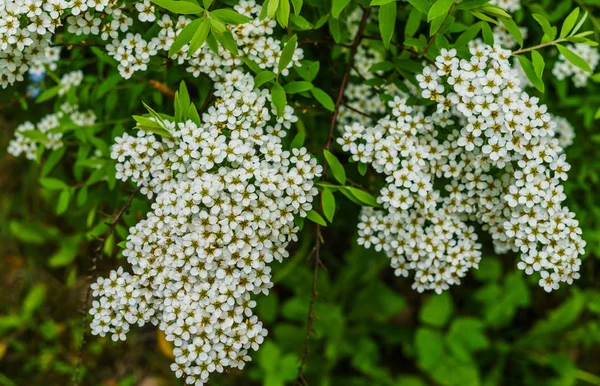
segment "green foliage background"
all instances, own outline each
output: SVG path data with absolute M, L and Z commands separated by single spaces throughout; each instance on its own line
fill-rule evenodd
M 575 89 L 569 80 L 557 81 L 550 70 L 558 52 L 552 46 L 541 51 L 546 64 L 544 93 L 531 89 L 556 114 L 567 118 L 576 129 L 575 143 L 566 151 L 572 167 L 566 186 L 568 206 L 576 213 L 588 245 L 580 280 L 549 295 L 516 268 L 516 255 L 495 256 L 483 232 L 484 256 L 479 269 L 472 271 L 464 282 L 441 295 L 417 293 L 410 288 L 411 280 L 395 277 L 384 255 L 358 246 L 355 241 L 359 206 L 338 194 L 334 222 L 322 230 L 323 242 L 317 282 L 316 317 L 310 340 L 306 382 L 311 385 L 448 385 L 600 385 L 600 288 L 598 261 L 600 254 L 600 208 L 596 192 L 600 189 L 599 135 L 595 118 L 600 102 L 600 87 L 591 79 L 585 89 Z M 113 138 L 134 126 L 131 114 L 144 114 L 143 100 L 159 111 L 172 112 L 172 100 L 147 81 L 154 80 L 176 89 L 183 78 L 197 107 L 208 98 L 211 86 L 208 80 L 188 78 L 181 68 L 156 65 L 146 78 L 122 82 L 111 61 L 98 49 L 68 49 L 68 69 L 83 69 L 87 75 L 82 86 L 68 96 L 98 114 L 100 124 L 70 133 L 65 154 L 41 153 L 38 164 L 11 157 L 5 151 L 14 126 L 26 120 L 36 121 L 54 109 L 55 100 L 37 104 L 20 97 L 25 92 L 19 88 L 0 92 L 0 104 L 16 99 L 22 103 L 0 110 L 0 341 L 0 385 L 66 385 L 79 370 L 85 385 L 181 385 L 170 372 L 169 344 L 150 326 L 132 329 L 125 343 L 90 337 L 80 353 L 84 325 L 81 310 L 89 280 L 90 258 L 108 228 L 107 224 L 127 199 L 131 186 L 114 181 L 114 164 L 108 150 Z M 292 385 L 298 373 L 298 360 L 303 351 L 313 276 L 310 252 L 315 242 L 313 224 L 307 222 L 287 261 L 273 266 L 275 286 L 270 295 L 259 299 L 257 313 L 269 330 L 269 337 L 244 370 L 213 376 L 213 385 Z M 311 27 L 293 15 L 287 33 L 297 35 L 308 61 L 320 61 L 320 71 L 313 83 L 335 100 L 346 64 L 348 50 L 333 43 L 351 44 L 351 38 L 340 23 L 352 7 L 369 5 L 369 1 L 333 1 L 337 19 L 331 15 L 331 1 L 305 0 L 301 16 Z M 517 24 L 530 28 L 525 47 L 537 44 L 544 32 L 530 14 L 539 13 L 558 26 L 576 5 L 590 12 L 585 28 L 597 28 L 600 5 L 598 0 L 523 1 L 523 9 L 514 16 Z M 315 154 L 322 154 L 330 119 L 329 103 L 305 91 L 287 99 L 299 111 L 301 120 L 291 133 L 306 132 L 306 146 Z M 414 0 L 399 4 L 396 25 L 387 57 L 392 66 L 375 83 L 385 84 L 414 76 L 405 64 L 421 66 L 402 45 L 424 51 L 417 41 L 405 42 L 405 26 L 412 6 L 433 2 Z M 144 216 L 150 203 L 138 196 L 107 242 L 94 277 L 125 263 L 117 244 L 127 236 L 127 230 Z M 471 13 L 461 11 L 436 41 L 429 57 L 442 47 L 452 45 L 464 30 L 477 21 Z M 333 151 L 345 166 L 349 178 L 375 194 L 380 178 L 370 172 L 364 178 L 334 145 Z M 424 14 L 415 35 L 427 40 L 431 33 Z M 389 33 L 371 21 L 365 33 L 372 36 Z M 367 43 L 385 52 L 384 44 L 376 40 Z M 286 82 L 303 81 L 298 73 L 293 73 Z M 399 68 L 394 59 L 405 60 Z M 66 184 L 56 188 L 56 179 Z

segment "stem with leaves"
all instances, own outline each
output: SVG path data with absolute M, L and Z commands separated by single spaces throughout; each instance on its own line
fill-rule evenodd
M 314 259 L 312 288 L 307 319 L 307 329 L 304 344 L 304 351 L 300 359 L 300 363 L 296 380 L 296 384 L 307 384 L 303 373 L 304 367 L 308 360 L 309 354 L 310 335 L 313 330 L 313 326 L 315 315 L 314 306 L 317 295 L 317 281 L 319 268 L 322 263 L 320 254 L 323 241 L 320 224 L 316 224 L 315 229 L 315 236 Z M 356 35 L 354 39 L 348 61 L 337 96 L 331 121 L 327 141 L 324 150 L 330 150 L 333 142 L 335 128 L 339 113 L 339 109 L 343 102 L 344 93 L 354 64 L 354 59 L 365 31 L 367 20 L 370 14 L 370 9 L 363 9 L 363 15 Z M 321 180 L 325 180 L 327 169 L 327 163 L 324 163 Z M 319 206 L 321 206 L 321 196 L 319 196 Z
M 76 365 L 73 374 L 72 384 L 76 386 L 80 385 L 79 373 L 83 361 L 84 351 L 87 341 L 88 332 L 87 323 L 87 318 L 88 314 L 87 310 L 91 296 L 91 284 L 96 274 L 97 264 L 102 258 L 102 253 L 107 241 L 114 233 L 117 225 L 130 206 L 134 198 L 139 191 L 141 187 L 141 185 L 131 192 L 130 196 L 111 222 L 105 223 L 110 227 L 104 236 L 98 240 L 100 243 L 93 254 L 91 262 L 91 266 L 88 271 L 88 286 L 87 288 L 82 311 L 82 338 Z
M 526 48 L 523 48 L 512 52 L 512 55 L 516 55 L 535 50 L 550 46 L 552 46 L 560 43 L 566 41 L 566 39 L 562 38 L 561 39 L 557 39 L 549 42 L 544 43 L 534 46 Z

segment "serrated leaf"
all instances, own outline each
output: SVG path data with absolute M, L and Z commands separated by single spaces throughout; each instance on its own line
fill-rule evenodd
M 427 22 L 429 22 L 435 18 L 444 15 L 448 13 L 453 5 L 455 0 L 437 0 L 431 7 L 428 12 L 427 17 Z
M 313 87 L 310 91 L 317 101 L 327 109 L 331 111 L 335 111 L 335 105 L 331 97 L 324 91 L 319 88 L 315 87 Z
M 396 21 L 396 14 L 397 8 L 395 2 L 391 2 L 380 6 L 378 15 L 380 32 L 384 46 L 388 49 L 392 37 L 394 33 Z
M 279 59 L 278 68 L 278 73 L 280 73 L 285 69 L 286 69 L 291 62 L 296 49 L 297 43 L 297 36 L 295 35 L 288 40 L 283 49 L 281 55 Z
M 336 156 L 329 151 L 325 149 L 323 152 L 328 164 L 329 164 L 332 173 L 334 177 L 341 185 L 345 185 L 346 181 L 346 174 L 343 166 Z
M 556 45 L 560 52 L 569 62 L 585 71 L 589 72 L 593 71 L 587 62 L 576 54 L 566 47 L 559 44 Z
M 313 222 L 325 227 L 328 225 L 327 224 L 320 214 L 313 210 L 312 210 L 308 212 L 307 213 L 306 218 Z
M 335 197 L 330 189 L 325 187 L 322 192 L 321 197 L 322 210 L 325 216 L 329 222 L 332 222 L 334 217 L 336 206 Z

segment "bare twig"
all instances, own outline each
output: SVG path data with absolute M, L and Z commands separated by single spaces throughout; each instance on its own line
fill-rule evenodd
M 321 248 L 323 241 L 320 224 L 316 224 L 315 231 L 315 242 L 312 289 L 307 318 L 307 328 L 304 343 L 304 351 L 300 358 L 300 363 L 296 380 L 296 384 L 307 384 L 303 373 L 304 367 L 308 360 L 309 355 L 310 335 L 313 330 L 313 325 L 315 316 L 314 307 L 315 301 L 318 295 L 317 288 L 318 271 L 322 263 L 320 255 Z M 327 141 L 324 149 L 330 150 L 333 141 L 334 131 L 339 113 L 339 109 L 343 102 L 343 97 L 354 62 L 354 58 L 364 33 L 368 17 L 371 10 L 367 8 L 363 10 L 363 14 L 358 31 L 351 47 L 351 51 L 338 93 L 330 125 Z M 327 164 L 325 162 L 321 179 L 326 179 Z
M 139 191 L 141 187 L 137 187 L 131 194 L 126 202 L 111 222 L 108 222 L 109 228 L 106 234 L 102 238 L 98 238 L 99 244 L 94 253 L 91 260 L 91 266 L 88 271 L 88 285 L 83 306 L 82 315 L 82 329 L 83 327 L 82 339 L 76 366 L 73 375 L 72 384 L 78 386 L 80 381 L 79 378 L 79 373 L 83 359 L 84 351 L 88 336 L 87 319 L 88 314 L 87 309 L 91 296 L 91 283 L 94 279 L 97 267 L 97 262 L 102 259 L 102 253 L 107 241 L 115 231 L 117 225 L 131 204 L 135 196 Z
M 355 112 L 361 115 L 371 119 L 375 121 L 378 119 L 373 116 L 354 107 L 347 103 L 343 103 L 343 107 L 344 106 L 350 110 Z

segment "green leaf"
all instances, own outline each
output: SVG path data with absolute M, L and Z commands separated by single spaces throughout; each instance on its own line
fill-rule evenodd
M 179 34 L 171 46 L 168 53 L 169 57 L 171 57 L 177 53 L 183 46 L 189 43 L 196 32 L 199 26 L 202 24 L 203 20 L 201 19 L 196 19 L 184 27 Z
M 359 174 L 362 176 L 365 176 L 368 168 L 368 165 L 365 163 L 358 163 L 358 166 L 357 166 Z
M 559 37 L 562 38 L 566 37 L 572 31 L 579 16 L 580 9 L 577 7 L 569 14 L 563 23 Z
M 415 335 L 415 347 L 417 354 L 418 362 L 419 366 L 425 369 L 430 369 L 436 366 L 441 358 L 444 354 L 443 340 L 440 332 L 429 328 L 418 328 Z
M 391 2 L 380 6 L 378 15 L 379 21 L 379 26 L 380 32 L 384 46 L 388 49 L 392 37 L 394 33 L 396 21 L 396 14 L 397 8 L 395 2 Z
M 457 39 L 455 43 L 455 47 L 464 47 L 471 41 L 475 38 L 481 29 L 481 27 L 483 23 L 479 22 L 474 24 L 467 29 L 463 32 L 461 34 Z
M 279 83 L 275 83 L 272 88 L 271 93 L 272 102 L 276 108 L 278 116 L 282 116 L 284 112 L 287 103 L 286 98 L 286 94 L 284 89 Z
M 302 81 L 294 81 L 296 82 L 291 82 L 285 85 L 284 88 L 287 94 L 294 94 L 311 90 L 313 86 L 310 82 Z
M 298 29 L 303 30 L 310 30 L 314 28 L 312 24 L 302 16 L 300 15 L 295 15 L 293 14 L 289 16 L 291 21 Z
M 542 79 L 543 72 L 545 65 L 545 64 L 544 60 L 542 56 L 538 51 L 534 50 L 533 52 L 532 50 L 532 61 L 535 73 L 539 79 Z
M 58 201 L 56 209 L 56 214 L 60 215 L 61 214 L 65 213 L 69 205 L 70 200 L 72 195 L 72 191 L 70 189 L 66 189 L 61 191 Z
M 372 0 L 370 4 L 370 6 L 379 6 L 387 4 L 392 2 L 396 2 L 398 0 Z
M 200 118 L 198 110 L 194 104 L 192 103 L 189 108 L 188 115 L 191 120 L 198 126 L 202 125 L 201 124 L 201 118 Z
M 278 7 L 279 7 L 279 0 L 268 0 L 268 3 L 265 3 L 266 7 L 267 5 L 267 13 L 266 13 L 269 18 L 273 18 L 274 17 Z
M 206 41 L 210 30 L 210 22 L 208 19 L 204 19 L 194 34 L 191 40 L 189 49 L 188 50 L 188 56 L 194 55 L 203 45 Z
M 279 0 L 280 2 L 279 6 L 276 12 L 276 18 L 280 26 L 284 27 L 282 28 L 287 28 L 289 20 L 290 12 L 290 7 L 289 0 Z
M 479 19 L 495 25 L 498 25 L 498 22 L 494 19 L 481 12 L 474 10 L 473 11 L 472 9 L 471 14 Z M 486 26 L 485 22 L 482 26 L 482 28 Z
M 332 3 L 331 13 L 334 18 L 337 18 L 343 10 L 350 2 L 350 0 L 333 0 Z M 394 0 L 389 0 L 392 1 L 396 1 Z
M 66 266 L 72 263 L 76 257 L 79 248 L 80 240 L 80 236 L 71 236 L 63 240 L 59 248 L 48 260 L 48 265 L 53 268 L 62 267 Z
M 65 147 L 62 147 L 52 152 L 45 162 L 41 172 L 41 176 L 44 177 L 48 175 L 51 171 L 58 163 L 61 160 L 65 153 L 66 149 Z
M 15 220 L 11 220 L 9 227 L 12 235 L 19 240 L 28 244 L 43 244 L 46 240 L 46 235 L 41 228 L 32 226 L 32 224 L 20 222 Z
M 292 141 L 290 145 L 290 148 L 299 148 L 303 146 L 305 139 L 306 133 L 304 132 L 298 132 Z
M 375 197 L 367 192 L 364 191 L 360 189 L 352 187 L 345 187 L 345 189 L 349 190 L 355 198 L 356 197 L 361 203 L 366 204 L 372 206 L 379 206 Z
M 64 182 L 61 180 L 54 178 L 41 178 L 40 180 L 40 184 L 45 188 L 51 190 L 59 190 L 68 189 L 69 186 Z
M 322 226 L 327 226 L 327 224 L 320 214 L 313 210 L 307 212 L 306 218 L 313 222 L 318 224 Z
M 46 289 L 45 285 L 40 283 L 35 285 L 29 292 L 25 299 L 23 301 L 21 309 L 24 315 L 29 316 L 40 307 L 43 303 L 46 293 Z
M 559 44 L 556 45 L 560 52 L 569 62 L 585 71 L 589 72 L 593 72 L 593 71 L 587 62 L 576 54 L 566 47 Z
M 503 18 L 511 18 L 510 14 L 509 14 L 501 8 L 497 6 L 491 5 L 487 5 L 479 8 L 480 11 L 496 17 Z
M 421 20 L 421 12 L 416 9 L 417 8 L 412 8 L 409 14 L 405 25 L 404 34 L 405 39 L 413 37 L 419 28 Z
M 545 87 L 541 79 L 537 75 L 534 68 L 532 63 L 528 59 L 522 55 L 517 55 L 517 59 L 518 59 L 524 71 L 528 78 L 531 82 L 539 91 L 544 92 Z
M 213 17 L 227 24 L 237 25 L 246 23 L 252 20 L 252 19 L 246 16 L 240 14 L 232 9 L 222 8 L 224 9 L 218 9 L 210 12 L 210 17 Z
M 268 82 L 276 78 L 276 74 L 271 71 L 267 70 L 263 71 L 262 71 L 255 76 L 255 88 L 258 88 L 267 82 Z
M 441 327 L 445 325 L 449 319 L 453 309 L 452 300 L 447 292 L 442 292 L 444 293 L 431 295 L 426 301 L 426 302 L 421 308 L 419 315 L 420 320 L 425 323 L 435 327 Z
M 523 47 L 523 42 L 524 44 L 523 38 L 521 32 L 519 28 L 516 24 L 513 19 L 509 18 L 505 18 L 501 20 L 506 29 L 515 39 L 519 45 L 519 47 Z
M 291 62 L 297 45 L 297 36 L 295 35 L 288 40 L 283 49 L 281 55 L 279 59 L 278 68 L 278 73 L 281 73 L 285 69 L 286 69 Z
M 41 103 L 46 101 L 56 96 L 58 93 L 61 87 L 62 86 L 58 85 L 46 90 L 36 99 L 36 103 Z
M 429 22 L 435 18 L 444 15 L 448 13 L 453 5 L 455 0 L 437 0 L 431 7 L 428 12 L 427 17 L 427 22 Z
M 553 40 L 556 36 L 556 29 L 552 27 L 550 23 L 543 15 L 539 14 L 532 14 L 533 18 L 540 24 L 544 33 L 548 38 L 548 39 Z
M 226 29 L 224 32 L 220 33 L 213 29 L 213 35 L 222 46 L 236 56 L 239 54 L 236 42 L 230 30 Z
M 583 24 L 587 18 L 588 14 L 588 13 L 586 10 L 581 18 L 577 24 L 573 29 L 571 33 L 571 35 L 573 35 L 577 33 L 580 29 Z
M 329 222 L 332 222 L 334 217 L 336 206 L 335 198 L 331 190 L 325 187 L 322 192 L 321 197 L 322 209 L 325 216 Z
M 295 16 L 299 16 L 302 8 L 303 2 L 303 0 L 291 0 L 294 11 Z
M 107 92 L 112 90 L 115 86 L 123 80 L 122 76 L 118 73 L 115 73 L 110 76 L 103 81 L 98 87 L 96 91 L 96 95 L 98 98 L 102 98 Z
M 166 9 L 171 12 L 178 14 L 199 14 L 205 10 L 197 4 L 186 1 L 160 0 L 151 0 L 151 2 L 157 5 Z
M 327 109 L 331 111 L 335 111 L 335 105 L 331 97 L 324 91 L 319 88 L 315 87 L 313 87 L 310 91 L 317 101 Z
M 429 0 L 407 0 L 413 7 L 422 13 L 426 15 L 427 15 L 432 5 L 431 1 Z
M 324 148 L 323 152 L 328 164 L 329 164 L 332 173 L 334 177 L 341 185 L 345 185 L 346 181 L 346 174 L 343 166 L 336 156 L 329 151 Z

